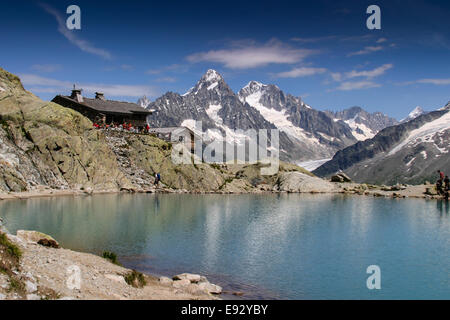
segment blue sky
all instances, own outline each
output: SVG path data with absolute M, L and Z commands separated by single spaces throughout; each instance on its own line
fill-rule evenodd
M 212 68 L 220 72 L 233 90 L 237 91 L 251 80 L 276 84 L 284 91 L 303 98 L 305 102 L 318 109 L 338 110 L 357 105 L 369 111 L 381 111 L 398 119 L 404 117 L 418 104 L 428 111 L 438 108 L 450 101 L 450 1 L 327 1 L 209 1 L 205 2 L 147 1 L 43 1 L 7 0 L 1 2 L 0 19 L 0 66 L 21 77 L 26 88 L 47 101 L 57 94 L 67 94 L 74 83 L 83 88 L 86 95 L 92 95 L 94 90 L 102 90 L 109 99 L 135 101 L 144 94 L 154 99 L 167 91 L 183 93 L 193 86 L 207 69 Z M 381 7 L 381 30 L 367 30 L 366 25 L 366 7 L 375 3 Z M 66 9 L 71 3 L 81 7 L 81 30 L 68 30 L 64 25 L 67 18 Z

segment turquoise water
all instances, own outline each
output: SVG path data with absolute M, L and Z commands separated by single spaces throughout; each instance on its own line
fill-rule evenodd
M 316 299 L 450 299 L 450 206 L 448 202 L 416 199 L 391 199 L 334 195 L 167 195 L 123 195 L 46 198 L 0 202 L 0 215 L 7 223 L 7 228 L 14 233 L 18 229 L 32 229 L 51 234 L 67 248 L 100 254 L 106 250 L 116 252 L 125 266 L 160 275 L 171 275 L 181 272 L 201 273 L 228 290 L 244 291 L 247 298 Z M 366 286 L 366 270 L 369 265 L 378 265 L 381 269 L 381 290 L 368 290 Z

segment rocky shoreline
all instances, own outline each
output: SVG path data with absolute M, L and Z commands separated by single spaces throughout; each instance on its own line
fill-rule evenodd
M 62 248 L 48 246 L 48 242 L 39 241 L 38 239 L 52 239 L 51 237 L 35 231 L 26 231 L 20 230 L 17 235 L 5 234 L 10 246 L 16 247 L 21 256 L 15 260 L 10 257 L 4 242 L 0 242 L 0 287 L 0 300 L 145 300 L 211 300 L 220 299 L 221 287 L 211 283 L 203 276 L 186 273 L 177 275 L 172 278 L 144 275 L 111 262 L 104 258 L 92 254 L 78 252 Z M 7 263 L 14 260 L 16 263 Z
M 147 275 L 139 276 L 138 272 L 117 265 L 104 258 L 90 254 L 59 248 L 56 241 L 50 237 L 34 231 L 18 231 L 16 235 L 6 234 L 7 238 L 22 254 L 16 265 L 9 263 L 9 273 L 4 271 L 5 262 L 14 261 L 5 256 L 5 252 L 0 242 L 0 272 L 0 295 L 0 299 L 26 299 L 30 300 L 51 299 L 157 299 L 220 299 L 221 287 L 211 283 L 203 276 L 188 273 L 177 275 L 172 278 Z M 264 187 L 244 191 L 196 192 L 166 188 L 139 189 L 137 193 L 210 194 L 335 194 L 372 197 L 441 199 L 434 191 L 434 186 L 430 184 L 411 186 L 406 185 L 386 186 L 378 186 L 348 182 L 331 182 L 311 176 L 304 180 L 304 174 L 294 172 L 294 176 L 288 174 L 277 189 Z M 15 193 L 0 193 L 0 200 L 14 200 L 61 196 L 87 196 L 99 194 L 114 194 L 131 191 L 99 190 L 58 190 L 42 187 L 32 191 Z M 68 269 L 74 266 L 80 270 L 83 284 L 80 289 L 70 289 L 67 285 Z M 145 285 L 139 286 L 139 277 L 144 278 Z M 132 282 L 127 284 L 126 278 L 134 276 Z M 0 224 L 0 235 L 7 230 L 2 230 Z M 243 293 L 234 293 L 235 297 Z
M 442 196 L 438 195 L 433 184 L 413 185 L 380 186 L 347 182 L 349 183 L 332 183 L 332 187 L 326 190 L 321 189 L 316 186 L 314 188 L 299 190 L 273 190 L 266 186 L 261 186 L 250 190 L 208 191 L 191 191 L 184 189 L 156 188 L 129 190 L 90 190 L 86 191 L 73 189 L 62 190 L 45 187 L 29 191 L 17 192 L 0 193 L 0 200 L 20 200 L 44 197 L 73 196 L 85 196 L 107 194 L 134 193 L 161 194 L 263 194 L 281 194 L 286 193 L 309 194 L 349 194 L 378 197 L 405 198 L 442 199 Z

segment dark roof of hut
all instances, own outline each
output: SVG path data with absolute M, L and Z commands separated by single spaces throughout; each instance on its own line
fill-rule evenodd
M 83 97 L 83 102 L 79 102 L 74 98 L 67 96 L 59 95 L 60 98 L 67 100 L 73 103 L 81 105 L 86 106 L 97 111 L 101 113 L 109 113 L 132 114 L 151 114 L 152 112 L 134 103 L 111 100 L 95 99 Z

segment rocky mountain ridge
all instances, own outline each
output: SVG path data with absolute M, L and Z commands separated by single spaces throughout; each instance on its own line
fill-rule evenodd
M 218 72 L 210 69 L 201 78 L 195 86 L 182 95 L 170 92 L 148 104 L 146 108 L 155 110 L 155 114 L 148 118 L 150 125 L 155 127 L 184 126 L 194 129 L 194 121 L 202 121 L 203 126 L 202 130 L 204 139 L 209 140 L 221 138 L 225 140 L 225 134 L 229 134 L 233 140 L 232 131 L 236 129 L 246 130 L 251 129 L 272 129 L 276 128 L 280 130 L 280 154 L 282 160 L 294 162 L 331 158 L 338 150 L 370 137 L 383 128 L 396 123 L 395 120 L 379 113 L 371 114 L 359 109 L 360 115 L 355 119 L 339 118 L 342 114 L 319 111 L 304 103 L 301 98 L 285 93 L 275 85 L 266 85 L 256 81 L 251 81 L 236 94 L 230 88 Z M 220 134 L 213 134 L 212 130 L 219 130 Z M 365 131 L 370 130 L 369 135 L 364 135 Z
M 151 135 L 99 130 L 94 128 L 92 122 L 77 112 L 54 103 L 43 101 L 24 89 L 18 77 L 0 68 L 0 167 L 0 199 L 11 194 L 26 192 L 39 194 L 44 189 L 51 191 L 45 193 L 50 195 L 52 190 L 64 190 L 76 192 L 116 192 L 121 190 L 147 192 L 155 192 L 154 173 L 161 173 L 162 185 L 159 191 L 170 192 L 182 191 L 197 192 L 250 192 L 283 190 L 283 181 L 279 179 L 282 175 L 286 180 L 291 174 L 300 173 L 302 178 L 297 181 L 307 181 L 307 185 L 297 185 L 297 192 L 310 192 L 308 188 L 315 185 L 310 180 L 321 180 L 298 166 L 286 163 L 280 163 L 279 172 L 271 176 L 261 176 L 262 164 L 221 165 L 204 163 L 198 164 L 176 164 L 171 160 L 172 144 Z M 245 126 L 247 117 L 235 118 L 230 116 L 227 124 L 235 120 L 236 125 Z M 219 97 L 219 93 L 210 92 L 212 96 L 223 103 L 236 97 Z M 227 90 L 225 86 L 220 94 Z M 217 86 L 224 86 L 218 82 Z
M 367 183 L 382 184 L 406 183 L 415 184 L 436 180 L 436 172 L 439 168 L 445 172 L 450 172 L 450 111 L 448 106 L 419 116 L 405 123 L 383 129 L 374 138 L 363 141 L 337 152 L 331 160 L 312 172 L 323 177 L 329 176 L 341 170 L 348 174 L 355 181 L 363 181 Z

